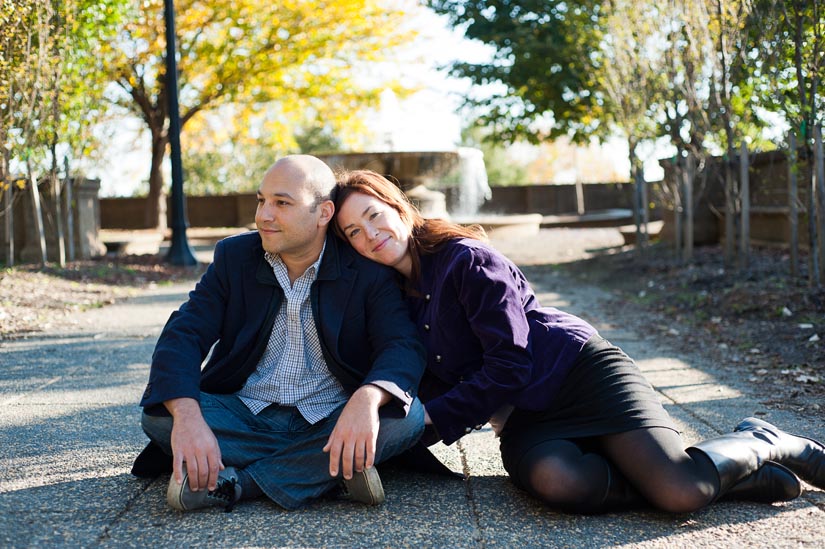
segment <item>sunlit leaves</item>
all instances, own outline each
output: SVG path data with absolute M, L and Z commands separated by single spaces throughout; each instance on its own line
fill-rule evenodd
M 175 4 L 180 99 L 182 122 L 186 130 L 194 119 L 207 113 L 220 114 L 231 105 L 232 118 L 222 120 L 226 133 L 236 139 L 272 139 L 273 155 L 295 147 L 294 130 L 305 122 L 337 129 L 343 133 L 359 124 L 358 115 L 362 107 L 375 104 L 383 86 L 401 90 L 399 84 L 385 79 L 366 83 L 359 75 L 359 65 L 386 59 L 396 47 L 412 38 L 409 31 L 401 31 L 405 8 L 415 8 L 413 0 L 331 0 L 323 3 L 307 0 L 268 1 L 260 0 L 178 0 Z M 163 0 L 142 0 L 124 25 L 109 63 L 112 78 L 123 91 L 112 99 L 145 121 L 155 139 L 165 139 L 166 115 Z M 160 185 L 160 177 L 149 177 L 152 185 Z

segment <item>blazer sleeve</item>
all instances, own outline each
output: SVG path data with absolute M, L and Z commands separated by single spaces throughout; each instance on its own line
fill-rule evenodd
M 144 407 L 154 406 L 174 398 L 186 397 L 199 399 L 200 391 L 201 365 L 215 342 L 220 338 L 228 297 L 228 281 L 226 269 L 226 243 L 222 241 L 216 245 L 214 260 L 193 290 L 189 294 L 188 301 L 170 316 L 158 340 L 153 354 L 149 380 L 140 404 Z
M 454 285 L 456 294 L 473 334 L 482 348 L 482 360 L 475 371 L 444 394 L 426 403 L 427 411 L 444 443 L 450 444 L 471 431 L 484 425 L 500 407 L 513 401 L 516 395 L 530 384 L 533 368 L 528 321 L 522 305 L 519 284 L 526 283 L 513 275 L 511 264 L 494 251 L 475 248 L 464 250 L 458 260 L 453 262 L 445 282 Z M 472 345 L 475 343 L 456 341 L 455 346 Z
M 377 270 L 377 277 L 368 292 L 366 314 L 367 337 L 373 353 L 370 369 L 362 384 L 373 384 L 388 390 L 407 413 L 412 401 L 417 394 L 418 387 L 425 368 L 425 352 L 399 288 L 390 271 L 382 268 Z M 393 384 L 399 389 L 393 391 Z

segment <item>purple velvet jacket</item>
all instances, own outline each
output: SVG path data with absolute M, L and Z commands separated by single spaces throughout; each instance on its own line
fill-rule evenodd
M 482 242 L 470 239 L 457 239 L 446 243 L 437 253 L 421 256 L 421 277 L 414 290 L 407 298 L 411 313 L 427 350 L 427 366 L 419 394 L 444 443 L 451 444 L 465 434 L 482 427 L 500 407 L 508 404 L 523 409 L 537 411 L 548 408 L 584 344 L 597 330 L 576 316 L 548 307 L 541 307 L 522 272 L 507 258 Z

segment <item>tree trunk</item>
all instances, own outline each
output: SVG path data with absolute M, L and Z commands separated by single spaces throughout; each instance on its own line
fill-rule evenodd
M 819 278 L 821 284 L 825 279 L 825 157 L 823 157 L 822 126 L 818 126 L 814 128 L 815 144 L 815 157 L 814 161 L 815 169 L 817 204 L 817 228 L 819 248 Z
M 146 228 L 155 228 L 161 233 L 165 232 L 167 228 L 166 205 L 166 194 L 163 178 L 162 167 L 165 156 L 167 140 L 163 134 L 152 131 L 152 152 L 149 181 L 149 191 L 146 204 L 145 219 Z
M 5 227 L 4 242 L 4 248 L 6 256 L 6 266 L 10 267 L 14 265 L 14 245 L 13 200 L 13 196 L 15 184 L 10 175 L 8 169 L 10 153 L 6 148 L 0 157 L 0 183 L 4 188 L 2 209 Z
M 688 262 L 693 260 L 694 237 L 693 187 L 696 173 L 695 164 L 695 158 L 693 154 L 689 154 L 685 160 L 684 188 L 683 192 L 684 224 L 684 238 L 683 261 Z
M 633 203 L 632 211 L 634 222 L 636 229 L 636 248 L 637 252 L 642 253 L 645 247 L 644 234 L 645 230 L 641 209 L 642 202 L 641 191 L 639 184 L 640 177 L 638 171 L 636 148 L 637 142 L 632 138 L 628 138 L 629 159 L 631 170 L 631 178 L 634 182 Z
M 731 162 L 731 149 L 724 158 L 724 178 L 725 200 L 725 232 L 724 255 L 725 265 L 729 267 L 733 264 L 735 257 L 737 235 L 736 210 L 735 197 L 736 193 L 732 171 Z
M 41 267 L 46 265 L 47 261 L 47 255 L 45 235 L 43 224 L 43 218 L 39 190 L 36 178 L 32 171 L 30 159 L 26 158 L 26 165 L 30 187 L 30 194 L 33 218 L 36 232 L 39 239 L 40 263 Z
M 792 278 L 798 277 L 799 259 L 798 251 L 799 249 L 798 226 L 798 199 L 797 166 L 796 141 L 794 133 L 790 132 L 788 139 L 789 146 L 788 155 L 788 216 L 790 235 L 790 273 Z
M 743 269 L 749 268 L 750 252 L 750 201 L 749 178 L 749 158 L 747 144 L 743 142 L 741 148 L 740 159 L 740 189 L 741 219 L 740 224 L 741 228 L 739 266 Z

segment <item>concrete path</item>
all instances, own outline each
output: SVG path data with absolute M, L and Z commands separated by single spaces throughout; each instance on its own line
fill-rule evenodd
M 185 299 L 191 284 L 155 287 L 116 305 L 77 314 L 72 330 L 0 344 L 0 547 L 627 547 L 825 547 L 825 492 L 808 487 L 802 497 L 790 503 L 772 505 L 723 503 L 693 514 L 676 516 L 652 511 L 589 516 L 564 515 L 551 511 L 513 488 L 501 465 L 495 438 L 489 429 L 480 430 L 450 447 L 438 446 L 435 450 L 455 469 L 469 473 L 469 481 L 394 472 L 382 474 L 388 501 L 377 509 L 327 500 L 290 513 L 264 500 L 241 504 L 231 514 L 212 509 L 182 515 L 165 505 L 166 477 L 147 482 L 130 476 L 131 462 L 146 442 L 138 424 L 138 402 L 148 375 L 148 365 L 156 337 L 169 314 Z M 621 319 L 607 317 L 600 305 L 608 297 L 601 290 L 572 282 L 549 267 L 533 280 L 541 301 L 582 315 L 637 359 L 690 442 L 730 430 L 744 416 L 756 414 L 789 429 L 825 439 L 825 427 L 788 412 L 770 411 L 750 396 L 744 380 L 726 379 L 698 353 L 686 357 L 667 347 L 666 341 L 623 329 Z M 569 243 L 567 232 L 559 242 Z

